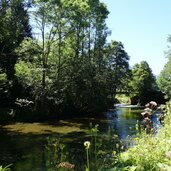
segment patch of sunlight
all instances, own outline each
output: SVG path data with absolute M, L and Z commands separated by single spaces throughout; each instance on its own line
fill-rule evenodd
M 75 132 L 86 132 L 86 130 L 85 129 L 81 129 L 81 125 L 79 124 L 69 123 L 65 122 L 65 125 L 63 121 L 62 121 L 57 124 L 40 123 L 21 123 L 21 122 L 13 124 L 2 126 L 2 128 L 7 130 L 10 131 L 26 134 L 30 133 L 35 134 L 48 134 L 54 133 L 65 134 Z

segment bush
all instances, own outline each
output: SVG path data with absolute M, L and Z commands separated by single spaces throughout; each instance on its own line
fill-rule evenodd
M 118 157 L 118 161 L 116 165 L 116 168 L 114 168 L 110 171 L 118 170 L 122 170 L 133 171 L 133 170 L 138 171 L 159 171 L 164 170 L 168 171 L 171 170 L 171 102 L 167 102 L 167 114 L 165 119 L 165 123 L 164 127 L 162 127 L 156 135 L 146 134 L 144 132 L 139 135 L 135 140 L 135 141 L 137 145 L 134 147 L 129 149 L 123 153 L 121 153 Z

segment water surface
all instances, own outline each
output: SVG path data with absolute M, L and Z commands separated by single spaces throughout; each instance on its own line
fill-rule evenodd
M 74 171 L 84 171 L 86 166 L 86 154 L 84 146 L 84 141 L 91 141 L 90 155 L 91 167 L 95 170 L 103 170 L 112 167 L 113 157 L 113 151 L 117 151 L 118 147 L 124 146 L 125 147 L 130 146 L 128 139 L 128 137 L 132 137 L 136 135 L 137 130 L 135 128 L 137 122 L 142 120 L 141 114 L 142 109 L 134 108 L 117 108 L 109 111 L 101 115 L 91 116 L 86 116 L 79 118 L 75 118 L 68 120 L 64 120 L 39 123 L 17 123 L 0 127 L 0 165 L 7 165 L 12 163 L 12 171 L 52 171 L 59 170 L 64 171 L 70 170 L 66 168 L 57 168 L 61 162 L 67 162 L 74 165 Z M 90 132 L 90 129 L 95 127 L 98 123 L 98 134 Z

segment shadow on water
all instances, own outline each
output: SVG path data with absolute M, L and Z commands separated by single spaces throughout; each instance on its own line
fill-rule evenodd
M 69 120 L 65 120 L 41 123 L 18 123 L 10 125 L 0 126 L 0 165 L 7 165 L 12 163 L 12 171 L 53 171 L 58 170 L 64 171 L 69 169 L 64 168 L 58 169 L 57 165 L 62 162 L 68 162 L 75 165 L 75 171 L 85 171 L 86 163 L 86 157 L 85 148 L 83 144 L 87 140 L 91 142 L 90 155 L 91 167 L 95 170 L 100 170 L 111 167 L 113 159 L 112 152 L 117 150 L 117 146 L 122 144 L 125 146 L 129 146 L 127 139 L 128 139 L 128 136 L 134 137 L 136 133 L 135 124 L 142 119 L 140 114 L 143 109 L 133 108 L 120 108 L 113 110 L 111 110 L 99 116 L 90 116 L 79 118 L 74 118 Z M 99 131 L 95 136 L 90 133 L 90 127 L 94 127 L 97 123 Z

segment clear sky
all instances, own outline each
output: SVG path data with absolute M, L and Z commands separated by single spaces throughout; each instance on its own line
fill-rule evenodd
M 108 9 L 110 12 L 109 16 L 107 20 L 107 24 L 109 28 L 112 32 L 112 34 L 109 39 L 120 41 L 123 43 L 126 51 L 130 57 L 130 66 L 132 66 L 136 63 L 138 63 L 143 60 L 147 61 L 150 67 L 155 75 L 159 75 L 160 71 L 163 69 L 164 65 L 167 61 L 165 52 L 168 50 L 168 44 L 167 39 L 170 34 L 171 36 L 171 0 L 100 0 L 107 5 Z

